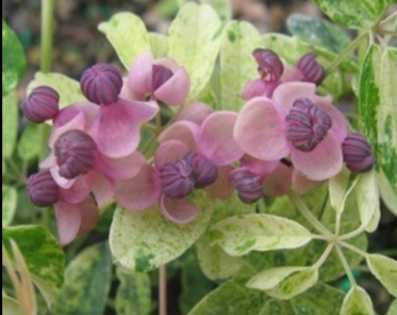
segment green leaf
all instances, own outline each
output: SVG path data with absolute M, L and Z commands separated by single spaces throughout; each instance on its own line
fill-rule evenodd
M 9 315 L 24 315 L 17 300 L 8 296 L 3 293 L 2 298 L 2 314 Z
M 261 46 L 261 36 L 254 26 L 247 22 L 241 22 L 233 21 L 226 26 L 220 54 L 220 71 L 219 75 L 220 85 L 220 108 L 227 110 L 239 110 L 243 103 L 240 95 L 243 88 L 248 80 L 252 80 L 258 76 L 257 71 L 257 66 L 252 55 L 253 50 Z
M 34 78 L 29 84 L 27 90 L 28 94 L 36 87 L 44 85 L 49 86 L 56 90 L 60 97 L 59 103 L 61 108 L 65 107 L 74 103 L 83 102 L 87 101 L 81 91 L 79 82 L 62 74 L 58 73 L 47 73 L 37 72 L 34 77 Z
M 207 4 L 212 6 L 218 14 L 219 16 L 222 21 L 227 21 L 231 19 L 232 15 L 232 5 L 230 0 L 200 0 L 201 3 Z
M 397 313 L 397 300 L 395 299 L 391 304 L 388 310 L 387 315 L 396 315 Z
M 112 262 L 110 252 L 107 245 L 103 243 L 84 249 L 68 266 L 65 273 L 65 281 L 54 305 L 53 314 L 62 315 L 68 314 L 73 315 L 77 314 L 82 315 L 102 315 L 104 312 L 111 282 L 111 270 Z
M 170 222 L 163 218 L 158 209 L 149 209 L 142 213 L 135 213 L 121 209 L 116 210 L 111 227 L 109 240 L 112 253 L 116 261 L 126 268 L 133 269 L 139 271 L 149 271 L 157 268 L 161 265 L 173 260 L 181 255 L 201 236 L 208 226 L 213 211 L 209 208 L 203 208 L 200 214 L 192 223 L 184 225 L 180 225 Z
M 276 216 L 264 214 L 248 214 L 246 215 L 234 216 L 221 221 L 214 226 L 211 230 L 213 244 L 219 244 L 226 253 L 233 256 L 242 256 L 254 250 L 259 251 L 267 251 L 272 250 L 297 248 L 305 245 L 312 240 L 312 234 L 303 226 L 291 220 Z
M 151 47 L 151 51 L 152 51 L 154 57 L 157 58 L 165 57 L 167 55 L 168 51 L 168 36 L 161 33 L 151 32 L 149 34 L 149 39 Z
M 361 1 L 363 0 L 351 0 L 347 1 L 343 0 L 314 0 L 320 7 L 323 12 L 336 22 L 344 26 L 352 28 L 369 28 L 377 21 L 387 7 L 394 0 Z
M 169 55 L 176 60 L 177 63 L 185 67 L 190 76 L 191 84 L 190 98 L 195 99 L 210 80 L 218 54 L 222 37 L 222 24 L 217 14 L 212 7 L 205 5 L 199 5 L 192 2 L 187 2 L 180 10 L 177 16 L 170 26 L 169 33 Z
M 383 172 L 377 174 L 377 178 L 378 182 L 379 190 L 383 201 L 389 210 L 396 216 L 397 216 L 397 191 L 394 190 L 390 183 L 387 179 Z
M 23 132 L 21 136 L 18 144 L 17 151 L 19 156 L 22 160 L 27 161 L 37 160 L 41 158 L 43 154 L 47 149 L 47 143 L 48 137 L 50 133 L 50 129 L 49 125 L 45 124 L 37 124 L 29 123 Z
M 389 257 L 377 254 L 371 254 L 367 256 L 367 263 L 369 268 L 371 272 L 383 285 L 394 297 L 397 297 L 397 261 Z
M 16 88 L 18 82 L 22 77 L 25 71 L 26 67 L 26 62 L 23 48 L 18 38 L 14 32 L 7 24 L 3 19 L 2 24 L 2 67 L 2 82 L 3 86 L 2 91 L 2 95 L 3 97 Z
M 367 292 L 361 287 L 356 286 L 351 288 L 345 297 L 340 314 L 343 315 L 354 315 L 358 314 L 363 315 L 375 315 L 375 313 L 371 299 Z
M 3 228 L 11 224 L 15 214 L 17 203 L 17 192 L 15 188 L 11 186 L 3 185 L 2 186 L 2 226 Z
M 17 100 L 15 92 L 13 92 L 4 97 L 3 96 L 2 105 L 2 140 L 3 158 L 10 158 L 14 150 L 17 136 L 18 126 L 18 111 Z
M 340 214 L 344 210 L 345 204 L 345 199 L 346 193 L 348 189 L 350 173 L 345 169 L 335 176 L 329 179 L 328 183 L 329 189 L 329 193 L 330 203 L 336 212 Z
M 152 309 L 151 300 L 151 285 L 149 275 L 146 273 L 134 272 L 118 267 L 116 270 L 117 277 L 120 281 L 120 285 L 117 290 L 115 301 L 115 308 L 118 315 L 149 315 Z
M 127 12 L 121 12 L 112 16 L 109 21 L 100 23 L 98 27 L 99 31 L 105 34 L 107 38 L 112 45 L 126 69 L 129 69 L 137 56 L 146 51 L 150 51 L 150 43 L 149 36 L 144 23 L 137 15 Z
M 287 20 L 287 26 L 288 30 L 292 35 L 296 36 L 302 40 L 308 42 L 317 46 L 321 46 L 337 53 L 349 44 L 350 38 L 346 32 L 340 27 L 321 18 L 303 15 L 301 14 L 291 14 Z
M 22 253 L 29 269 L 32 274 L 49 284 L 56 286 L 60 286 L 63 282 L 64 262 L 64 254 L 55 238 L 44 228 L 40 226 L 30 225 L 20 225 L 3 229 L 3 238 L 8 246 L 10 240 L 14 240 L 18 246 Z

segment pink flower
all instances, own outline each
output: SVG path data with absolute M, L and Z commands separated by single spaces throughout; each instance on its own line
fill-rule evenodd
M 321 97 L 315 94 L 315 85 L 311 83 L 297 82 L 287 82 L 278 86 L 273 94 L 273 98 L 259 97 L 250 100 L 243 108 L 239 114 L 235 125 L 234 134 L 236 141 L 247 154 L 264 161 L 273 161 L 289 157 L 295 169 L 311 180 L 318 181 L 324 180 L 335 175 L 341 170 L 343 163 L 342 149 L 341 145 L 347 134 L 347 124 L 343 114 L 332 105 L 330 97 Z
M 190 87 L 190 80 L 188 75 L 184 68 L 177 65 L 173 59 L 165 58 L 154 60 L 150 53 L 145 53 L 138 57 L 136 61 L 132 66 L 128 74 L 128 78 L 124 84 L 122 95 L 129 99 L 134 99 L 143 101 L 149 98 L 156 100 L 171 106 L 182 105 L 185 101 L 189 93 Z

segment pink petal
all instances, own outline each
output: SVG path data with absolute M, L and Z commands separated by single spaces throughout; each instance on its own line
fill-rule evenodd
M 170 221 L 177 224 L 186 224 L 192 222 L 196 218 L 199 213 L 199 209 L 197 208 L 191 203 L 186 199 L 171 199 L 162 194 L 160 204 L 160 211 L 165 218 Z
M 157 59 L 154 63 L 158 65 L 161 65 L 169 69 L 174 73 L 178 71 L 178 70 L 182 68 L 183 67 L 178 66 L 178 65 L 175 60 L 171 58 L 165 57 L 166 58 L 161 58 Z
M 310 152 L 304 152 L 291 147 L 291 159 L 295 168 L 311 180 L 319 181 L 324 180 L 336 175 L 343 167 L 343 160 L 341 144 L 339 140 L 332 133 L 328 133 L 322 141 Z
M 176 119 L 176 120 L 180 121 L 185 120 L 190 121 L 198 125 L 201 125 L 204 120 L 213 112 L 211 108 L 206 104 L 199 102 L 195 102 L 191 104 L 186 106 L 185 106 L 183 110 L 179 113 Z
M 271 97 L 275 88 L 276 88 L 279 83 L 277 82 L 266 82 L 260 79 L 258 79 L 254 80 L 248 81 L 243 90 L 241 95 L 242 99 L 246 100 L 247 101 L 251 99 L 256 97 L 263 96 Z
M 97 172 L 90 172 L 88 176 L 91 187 L 91 191 L 99 208 L 102 209 L 106 207 L 111 204 L 114 200 L 114 183 L 101 174 Z
M 71 205 L 67 203 L 63 202 L 59 202 L 54 205 L 55 209 L 55 213 L 57 224 L 58 234 L 61 245 L 67 245 L 76 238 L 80 229 L 81 221 L 80 209 L 79 209 L 78 205 Z
M 274 171 L 279 165 L 279 160 L 273 161 L 265 161 L 259 160 L 250 156 L 247 155 L 242 158 L 241 163 L 240 161 L 241 166 L 245 167 L 249 170 L 255 174 L 260 176 L 264 176 L 268 175 Z
M 86 176 L 79 176 L 74 182 L 72 186 L 68 189 L 61 189 L 60 197 L 62 201 L 72 204 L 75 204 L 80 203 L 87 198 L 88 195 L 90 194 L 91 186 Z
M 85 126 L 85 116 L 83 112 L 81 111 L 77 111 L 77 109 L 75 109 L 72 117 L 67 121 L 62 118 L 62 120 L 63 124 L 58 126 L 54 125 L 54 128 L 49 138 L 49 148 L 53 148 L 56 141 L 62 134 L 70 130 L 84 130 Z
M 173 76 L 157 89 L 154 93 L 155 98 L 169 105 L 173 105 L 174 106 L 178 105 L 182 105 L 186 99 L 189 93 L 190 89 L 190 80 L 188 75 L 186 71 L 182 68 L 174 72 Z
M 145 158 L 140 152 L 136 151 L 131 154 L 125 157 L 112 159 L 102 155 L 98 155 L 98 158 L 96 162 L 96 168 L 102 173 L 108 177 L 114 180 L 123 180 L 128 179 L 134 177 L 146 163 Z
M 92 197 L 90 197 L 80 204 L 79 205 L 81 218 L 81 222 L 80 229 L 78 235 L 81 235 L 87 233 L 93 229 L 96 225 L 99 219 L 99 210 L 97 205 L 95 201 Z
M 113 158 L 120 158 L 125 157 L 133 153 L 136 149 L 140 140 L 140 128 L 143 123 L 152 119 L 157 113 L 159 109 L 156 103 L 152 102 L 127 101 L 121 99 L 117 102 L 107 106 L 102 106 L 99 114 L 92 127 L 90 133 L 96 142 L 99 150 L 108 157 Z
M 321 184 L 322 182 L 317 181 L 313 181 L 309 179 L 298 171 L 294 170 L 292 174 L 292 189 L 296 192 L 300 194 L 304 194 L 304 193 L 308 192 Z
M 156 151 L 155 156 L 155 161 L 156 169 L 170 162 L 174 162 L 183 158 L 186 154 L 190 152 L 190 149 L 183 143 L 179 141 L 175 140 L 170 140 L 160 144 L 160 145 Z
M 172 124 L 161 133 L 159 137 L 159 140 L 161 143 L 166 141 L 173 140 L 177 140 L 183 143 L 192 150 L 196 149 L 196 144 L 199 131 L 199 126 L 194 123 L 189 121 L 181 120 L 176 122 Z
M 53 152 L 51 152 L 49 156 L 45 159 L 42 161 L 41 161 L 39 165 L 40 169 L 49 169 L 55 166 L 56 166 L 56 158 Z
M 218 176 L 216 180 L 213 184 L 206 188 L 207 192 L 209 193 L 211 197 L 221 199 L 227 199 L 233 192 L 233 187 L 229 179 L 230 172 L 234 169 L 230 166 L 226 166 L 224 167 L 219 167 L 218 170 Z
M 265 177 L 264 182 L 264 192 L 266 196 L 278 196 L 286 194 L 289 190 L 291 186 L 292 167 L 289 167 L 284 164 L 279 162 L 275 170 L 269 175 Z
M 59 174 L 59 167 L 56 165 L 55 165 L 49 169 L 52 176 L 57 185 L 64 189 L 69 189 L 72 187 L 76 180 L 76 178 L 72 179 L 67 179 L 63 177 Z
M 215 112 L 208 116 L 202 124 L 200 129 L 199 138 L 199 151 L 216 164 L 222 166 L 229 164 L 240 159 L 244 154 L 240 147 L 234 139 L 233 136 L 233 132 L 237 117 L 237 113 L 226 111 L 218 111 L 220 112 Z
M 302 81 L 304 77 L 302 73 L 294 66 L 289 66 L 291 65 L 284 64 L 284 71 L 280 79 L 281 82 L 296 81 Z
M 264 97 L 255 98 L 248 102 L 242 109 L 238 116 L 234 131 L 234 136 L 237 142 L 246 153 L 258 159 L 269 161 L 278 160 L 288 155 L 289 151 L 286 139 L 284 121 L 279 113 L 275 108 L 270 100 Z
M 135 62 L 132 66 L 129 72 L 128 77 L 128 87 L 133 94 L 141 100 L 144 100 L 147 93 L 152 93 L 152 76 L 153 58 L 150 53 L 144 53 L 138 57 Z
M 140 172 L 134 177 L 128 180 L 119 182 L 116 187 L 115 196 L 116 201 L 123 207 L 132 211 L 140 211 L 151 207 L 159 200 L 161 188 L 159 179 L 154 168 L 148 165 L 142 167 Z

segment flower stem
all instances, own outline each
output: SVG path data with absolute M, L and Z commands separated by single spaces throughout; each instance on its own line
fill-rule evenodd
M 335 247 L 335 248 L 341 262 L 345 270 L 347 276 L 352 285 L 352 286 L 356 286 L 357 284 L 349 264 L 343 252 L 337 244 Z
M 332 243 L 330 243 L 326 248 L 323 253 L 317 261 L 313 266 L 315 268 L 319 268 L 324 264 L 331 253 L 333 248 L 334 248 L 334 244 Z
M 41 70 L 44 72 L 49 72 L 52 66 L 53 52 L 53 43 L 54 21 L 54 0 L 42 0 L 41 15 Z
M 361 225 L 360 227 L 353 231 L 343 235 L 339 237 L 339 240 L 344 241 L 344 240 L 348 240 L 356 237 L 365 232 L 365 227 Z
M 339 245 L 348 249 L 364 257 L 367 257 L 368 255 L 368 254 L 355 246 L 343 241 L 339 241 L 338 243 Z
M 159 269 L 159 315 L 167 315 L 167 280 L 166 265 L 161 265 Z

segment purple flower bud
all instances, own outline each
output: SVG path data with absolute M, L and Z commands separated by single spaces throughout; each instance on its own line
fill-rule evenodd
M 59 192 L 59 188 L 48 170 L 42 170 L 37 173 L 30 176 L 27 181 L 27 187 L 28 193 L 33 204 L 40 207 L 46 207 L 52 205 L 58 201 Z
M 22 105 L 22 109 L 26 118 L 31 121 L 37 123 L 41 123 L 47 120 L 54 118 L 58 114 L 59 110 L 59 94 L 53 88 L 46 86 L 41 86 L 34 89 L 30 94 L 24 101 Z
M 245 168 L 234 169 L 230 174 L 230 180 L 232 184 L 238 193 L 239 198 L 246 203 L 253 203 L 255 202 L 264 196 L 263 191 L 263 181 L 260 176 L 253 173 Z
M 183 198 L 190 194 L 193 191 L 195 182 L 194 183 L 193 170 L 192 165 L 188 159 L 182 159 L 172 163 L 168 163 L 161 167 L 159 171 L 160 178 L 161 182 L 162 190 L 167 197 L 172 198 L 178 199 Z
M 258 48 L 254 50 L 253 55 L 258 65 L 258 71 L 264 81 L 269 82 L 275 82 L 279 80 L 283 73 L 284 67 L 282 62 L 277 54 L 271 50 Z
M 311 53 L 308 53 L 303 56 L 300 59 L 297 64 L 297 67 L 300 71 L 304 77 L 304 81 L 314 83 L 318 85 L 322 82 L 325 76 L 325 71 L 323 67 L 317 62 L 315 54 Z
M 123 84 L 122 78 L 120 72 L 116 66 L 109 64 L 101 64 L 101 63 L 93 66 L 84 71 L 80 81 L 81 90 L 88 100 L 99 105 L 108 105 L 113 103 L 117 101 Z
M 152 90 L 155 91 L 173 76 L 173 72 L 165 66 L 154 64 L 152 68 Z
M 203 188 L 208 186 L 215 182 L 217 178 L 218 174 L 218 170 L 215 164 L 204 156 L 198 153 L 192 153 L 194 152 L 188 154 L 185 158 L 191 163 L 193 170 L 193 175 L 195 182 L 195 188 Z
M 59 173 L 63 178 L 71 179 L 86 173 L 92 169 L 93 167 L 96 156 L 96 145 L 93 139 L 87 134 L 79 130 L 70 130 L 61 135 L 54 144 L 57 163 L 59 166 Z
M 323 139 L 332 125 L 332 121 L 329 114 L 313 103 L 310 99 L 304 98 L 300 98 L 295 101 L 292 108 L 286 117 L 287 127 L 287 138 L 294 147 L 302 151 L 307 152 L 312 151 Z
M 370 170 L 373 166 L 375 162 L 374 157 L 372 153 L 371 147 L 366 138 L 362 135 L 358 133 L 350 133 L 345 139 L 342 145 L 343 157 L 346 165 L 351 171 L 356 172 L 364 172 Z

